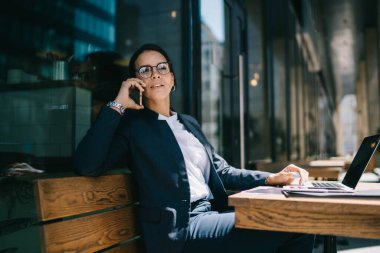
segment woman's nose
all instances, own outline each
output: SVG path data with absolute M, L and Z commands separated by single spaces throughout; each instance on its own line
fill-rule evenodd
M 155 69 L 153 69 L 152 78 L 153 79 L 161 78 L 161 74 Z

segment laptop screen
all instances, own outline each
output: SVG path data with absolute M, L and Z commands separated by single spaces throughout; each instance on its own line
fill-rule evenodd
M 349 187 L 354 189 L 358 183 L 360 179 L 361 175 L 362 175 L 376 150 L 379 144 L 380 138 L 380 134 L 364 138 L 363 142 L 360 146 L 358 151 L 353 160 L 351 165 L 346 174 L 342 182 L 345 185 Z

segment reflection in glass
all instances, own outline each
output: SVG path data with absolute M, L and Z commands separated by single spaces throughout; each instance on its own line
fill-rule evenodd
M 267 100 L 267 90 L 264 72 L 264 56 L 263 43 L 264 39 L 263 22 L 262 1 L 247 1 L 245 5 L 247 12 L 247 23 L 248 37 L 247 41 L 248 45 L 248 89 L 248 110 L 247 131 L 248 135 L 246 140 L 248 161 L 266 160 L 270 159 L 270 133 Z
M 221 116 L 221 103 L 222 73 L 224 58 L 224 43 L 225 39 L 224 28 L 224 4 L 222 0 L 203 0 L 201 2 L 202 34 L 201 32 L 202 62 L 202 129 L 210 142 L 218 152 L 222 152 L 222 144 L 221 139 L 223 135 L 222 131 Z
M 108 65 L 105 57 L 100 61 L 91 65 L 87 70 L 89 55 L 96 51 L 114 50 L 115 38 L 115 0 L 106 1 L 102 3 L 98 1 L 67 2 L 61 1 L 44 1 L 34 0 L 23 3 L 19 1 L 8 2 L 2 6 L 4 15 L 0 19 L 3 35 L 0 50 L 0 101 L 7 101 L 0 111 L 0 117 L 9 119 L 0 125 L 0 168 L 6 168 L 13 162 L 26 162 L 39 169 L 43 169 L 47 172 L 51 172 L 63 170 L 71 170 L 71 157 L 76 145 L 91 125 L 93 107 L 98 101 L 96 94 L 104 86 L 112 87 L 112 83 L 118 75 L 113 72 L 113 62 L 109 68 L 107 75 L 103 68 Z M 4 26 L 5 22 L 11 25 Z M 108 78 L 111 74 L 113 79 Z M 123 80 L 119 78 L 117 82 Z
M 177 80 L 181 80 L 181 32 L 180 1 L 127 0 L 123 1 L 112 0 L 52 1 L 31 0 L 26 2 L 16 1 L 9 1 L 3 4 L 0 25 L 2 29 L 2 39 L 0 43 L 0 99 L 3 105 L 0 109 L 0 117 L 7 120 L 0 121 L 0 169 L 14 162 L 27 162 L 39 169 L 43 169 L 48 173 L 58 171 L 71 171 L 71 158 L 76 146 L 88 129 L 103 105 L 115 98 L 122 81 L 127 75 L 128 60 L 134 50 L 144 43 L 156 43 L 167 49 L 172 58 Z M 173 100 L 173 106 L 177 111 L 182 109 L 181 85 L 178 85 Z
M 299 102 L 298 90 L 300 86 L 300 79 L 297 71 L 299 67 L 299 59 L 300 55 L 297 47 L 296 36 L 297 24 L 295 15 L 293 12 L 289 12 L 289 18 L 288 22 L 289 30 L 288 42 L 289 58 L 289 75 L 290 97 L 290 115 L 289 120 L 290 118 L 289 126 L 290 124 L 289 135 L 290 139 L 289 148 L 290 160 L 300 160 L 299 130 L 299 113 L 300 109 Z
M 179 82 L 174 93 L 171 97 L 171 104 L 174 109 L 179 112 L 183 111 L 184 103 L 185 99 L 182 96 L 184 90 L 186 90 L 181 83 L 183 77 L 182 73 L 183 65 L 182 57 L 183 43 L 181 39 L 182 32 L 181 1 L 177 0 L 173 1 L 137 0 L 126 0 L 122 1 L 117 1 L 116 32 L 116 51 L 122 55 L 125 59 L 129 59 L 134 51 L 143 44 L 148 43 L 156 43 L 165 49 L 170 57 L 173 68 L 176 75 L 176 81 Z M 123 64 L 128 65 L 128 60 Z

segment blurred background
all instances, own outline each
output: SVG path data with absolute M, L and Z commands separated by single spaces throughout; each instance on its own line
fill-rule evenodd
M 178 85 L 172 96 L 172 107 L 177 111 L 191 114 L 198 119 L 207 137 L 216 150 L 232 165 L 251 169 L 266 169 L 292 162 L 308 167 L 311 161 L 333 161 L 328 167 L 339 167 L 340 176 L 349 165 L 364 136 L 380 133 L 379 37 L 380 1 L 376 0 L 94 0 L 31 0 L 27 1 L 13 0 L 2 4 L 0 11 L 0 196 L 0 252 L 39 252 L 38 237 L 31 180 L 36 177 L 65 175 L 72 172 L 71 159 L 77 145 L 95 119 L 101 107 L 114 98 L 122 82 L 127 76 L 127 69 L 132 52 L 144 43 L 157 43 L 167 50 L 172 59 Z M 370 181 L 379 182 L 375 172 L 380 165 L 379 151 L 367 171 L 373 173 Z

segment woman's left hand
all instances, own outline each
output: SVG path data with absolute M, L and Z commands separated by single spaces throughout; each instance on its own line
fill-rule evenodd
M 308 180 L 308 176 L 309 174 L 306 170 L 299 167 L 293 164 L 290 164 L 281 171 L 277 173 L 273 174 L 272 174 L 267 178 L 266 183 L 269 185 L 288 185 L 294 183 L 301 185 Z

